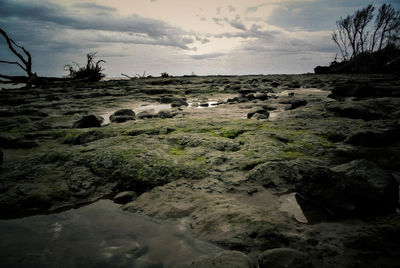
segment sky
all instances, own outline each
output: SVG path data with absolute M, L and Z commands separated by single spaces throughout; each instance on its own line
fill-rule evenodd
M 97 52 L 98 59 L 105 59 L 104 71 L 108 77 L 119 77 L 123 73 L 133 76 L 144 72 L 148 75 L 159 76 L 163 71 L 173 75 L 225 75 L 303 73 L 312 72 L 315 66 L 329 64 L 339 52 L 331 38 L 332 31 L 336 28 L 336 20 L 370 4 L 377 7 L 384 3 L 391 3 L 395 8 L 400 9 L 400 0 L 385 1 L 377 0 L 186 0 L 10 0 L 0 0 L 0 28 L 6 31 L 11 38 L 31 52 L 33 61 L 33 69 L 39 76 L 62 76 L 67 75 L 63 65 L 75 63 L 84 65 L 87 52 Z M 0 60 L 17 60 L 7 48 L 5 40 L 0 35 Z M 0 74 L 24 74 L 12 65 L 0 64 Z

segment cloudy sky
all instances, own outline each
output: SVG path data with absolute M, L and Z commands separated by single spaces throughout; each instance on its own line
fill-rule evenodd
M 74 62 L 84 65 L 86 52 L 97 51 L 99 58 L 106 60 L 105 71 L 108 77 L 116 77 L 123 73 L 132 75 L 145 73 L 155 75 L 165 72 L 174 75 L 182 75 L 194 73 L 198 75 L 219 74 L 255 74 L 300 73 L 311 72 L 315 66 L 330 63 L 338 52 L 330 37 L 337 19 L 347 15 L 371 3 L 378 6 L 384 3 L 391 3 L 396 9 L 400 8 L 400 0 L 385 1 L 347 0 L 98 0 L 0 0 L 0 28 L 4 29 L 13 39 L 30 51 L 33 57 L 33 68 L 39 75 L 54 76 L 67 75 L 62 66 Z M 0 59 L 13 60 L 4 40 L 0 36 Z M 0 74 L 15 74 L 19 71 L 9 65 L 0 64 Z

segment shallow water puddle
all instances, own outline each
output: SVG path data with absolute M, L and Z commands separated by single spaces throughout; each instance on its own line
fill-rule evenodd
M 320 98 L 325 100 L 330 93 L 330 91 L 320 89 L 316 88 L 299 88 L 297 89 L 283 90 L 283 91 L 276 93 L 272 94 L 272 97 L 274 98 L 281 99 L 278 97 L 290 97 L 288 98 L 295 97 L 301 99 L 306 98 L 304 99 L 308 99 L 310 96 Z M 276 110 L 271 110 L 269 116 L 269 120 L 273 121 L 278 119 L 282 119 L 290 113 L 290 112 L 291 111 L 286 109 L 290 106 L 286 104 L 279 104 L 278 102 Z
M 111 122 L 110 121 L 109 117 L 116 111 L 120 109 L 131 109 L 137 114 L 144 111 L 150 112 L 154 114 L 155 114 L 163 110 L 167 110 L 171 109 L 171 104 L 150 103 L 144 103 L 146 104 L 142 104 L 138 105 L 138 104 L 125 105 L 116 109 L 109 111 L 105 113 L 99 115 L 104 119 L 103 124 L 108 124 Z
M 185 263 L 190 263 L 202 255 L 210 255 L 222 250 L 211 244 L 196 239 L 190 236 L 183 225 L 175 223 L 162 222 L 123 211 L 110 200 L 101 200 L 90 205 L 56 214 L 42 215 L 10 220 L 0 220 L 0 251 L 1 267 L 168 267 Z
M 280 210 L 288 213 L 293 216 L 294 219 L 301 223 L 314 224 L 324 222 L 336 221 L 336 217 L 328 211 L 322 207 L 315 203 L 302 197 L 302 196 L 297 193 L 293 192 L 294 193 L 284 194 L 279 197 L 281 203 Z
M 10 83 L 1 83 L 0 81 L 0 90 L 5 89 L 18 89 L 22 88 L 26 86 L 26 83 L 18 83 L 14 84 Z
M 281 205 L 280 208 L 281 211 L 284 211 L 290 214 L 299 222 L 304 223 L 308 223 L 308 221 L 304 214 L 302 209 L 298 203 L 296 199 L 296 193 L 290 193 L 292 194 L 287 194 L 280 196 Z

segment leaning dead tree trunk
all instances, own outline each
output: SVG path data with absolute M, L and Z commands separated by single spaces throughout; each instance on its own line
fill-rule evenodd
M 26 82 L 32 80 L 36 75 L 32 73 L 32 58 L 29 52 L 23 47 L 17 44 L 14 40 L 10 38 L 4 30 L 0 28 L 0 33 L 6 40 L 8 47 L 10 50 L 20 61 L 10 61 L 0 60 L 0 63 L 8 64 L 17 65 L 24 71 L 26 72 L 27 76 L 28 77 L 20 76 L 12 76 L 4 75 L 0 74 L 0 78 L 2 78 L 13 81 L 18 82 Z M 18 50 L 18 49 L 22 51 L 25 55 L 25 58 Z

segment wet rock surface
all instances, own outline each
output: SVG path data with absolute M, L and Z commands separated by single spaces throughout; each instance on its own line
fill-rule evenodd
M 391 76 L 301 75 L 268 76 L 151 78 L 93 83 L 62 83 L 45 88 L 0 90 L 0 152 L 2 156 L 0 174 L 0 214 L 2 218 L 13 218 L 57 211 L 86 204 L 105 197 L 111 198 L 120 193 L 125 211 L 163 220 L 178 221 L 194 236 L 222 247 L 226 252 L 204 256 L 192 263 L 193 267 L 224 267 L 233 267 L 232 259 L 241 268 L 284 261 L 318 267 L 396 267 L 398 262 L 400 223 L 398 213 L 398 186 L 400 174 L 399 111 L 399 79 Z M 106 115 L 107 120 L 113 114 L 122 120 L 103 124 L 97 115 Z M 133 112 L 118 114 L 124 108 Z M 290 109 L 294 103 L 306 104 Z M 128 191 L 138 195 L 124 195 Z
M 110 116 L 110 121 L 113 122 L 121 123 L 124 122 L 131 120 L 135 120 L 135 112 L 130 109 L 122 109 L 117 111 Z

